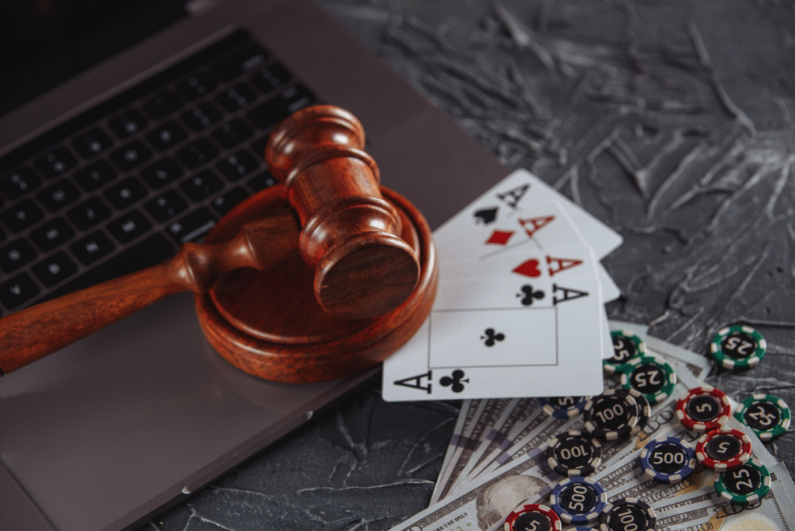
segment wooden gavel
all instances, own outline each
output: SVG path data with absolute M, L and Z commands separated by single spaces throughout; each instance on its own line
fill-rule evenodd
M 211 343 L 233 364 L 257 376 L 285 381 L 312 381 L 333 378 L 366 368 L 386 356 L 412 335 L 429 311 L 436 285 L 436 269 L 430 233 L 420 214 L 395 193 L 379 187 L 380 175 L 375 161 L 362 150 L 365 143 L 363 127 L 352 114 L 334 106 L 314 106 L 298 112 L 278 124 L 267 141 L 265 157 L 271 172 L 281 185 L 263 191 L 231 210 L 208 236 L 204 245 L 185 243 L 173 258 L 160 264 L 18 312 L 0 319 L 0 374 L 7 373 L 70 344 L 169 295 L 184 291 L 195 291 L 200 322 Z M 278 283 L 284 271 L 308 267 L 313 269 L 313 300 L 300 307 L 284 309 L 296 319 L 307 319 L 309 329 L 321 322 L 327 328 L 345 329 L 354 335 L 363 334 L 353 355 L 356 361 L 340 371 L 318 368 L 316 361 L 327 368 L 334 360 L 316 359 L 308 375 L 290 359 L 297 356 L 293 343 L 318 352 L 341 342 L 336 332 L 306 334 L 290 332 L 276 334 L 266 325 L 247 325 L 252 314 L 256 323 L 259 309 L 273 304 L 271 295 L 260 301 L 261 293 L 244 288 L 230 304 L 226 284 L 234 285 L 237 278 L 256 278 L 250 285 L 266 282 L 259 272 L 267 272 Z M 376 355 L 362 353 L 398 328 L 400 340 L 389 339 L 385 348 L 375 348 Z M 251 359 L 240 363 L 240 357 L 265 356 L 272 368 L 253 367 Z M 219 344 L 218 338 L 232 335 L 245 334 L 246 339 Z M 293 364 L 287 374 L 282 374 L 280 364 Z M 221 278 L 226 280 L 219 292 L 213 291 Z M 251 346 L 262 338 L 268 341 L 265 346 Z M 229 276 L 242 268 L 253 268 L 247 272 Z M 217 310 L 223 317 L 206 317 Z M 298 252 L 303 262 L 290 258 Z M 386 192 L 392 201 L 385 200 L 381 192 Z M 231 226 L 235 233 L 226 238 Z M 285 359 L 272 360 L 285 353 Z M 292 210 L 282 206 L 286 200 Z

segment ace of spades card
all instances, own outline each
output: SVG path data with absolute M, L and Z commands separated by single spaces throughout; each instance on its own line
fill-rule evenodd
M 620 244 L 620 236 L 527 172 L 517 170 L 435 231 L 440 267 L 440 280 L 436 303 L 427 321 L 412 339 L 384 363 L 383 397 L 387 400 L 487 398 L 597 394 L 602 390 L 601 358 L 612 349 L 603 301 L 618 296 L 618 289 L 598 260 Z

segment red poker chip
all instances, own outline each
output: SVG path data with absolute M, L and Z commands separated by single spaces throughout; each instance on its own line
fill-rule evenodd
M 719 428 L 708 432 L 699 439 L 696 446 L 696 458 L 703 466 L 721 472 L 737 469 L 747 463 L 751 456 L 751 439 L 741 431 L 734 429 L 727 425 L 723 425 Z
M 560 531 L 562 527 L 561 519 L 556 512 L 546 505 L 527 503 L 519 506 L 510 513 L 506 519 L 504 526 L 504 531 L 522 531 L 526 529 L 532 529 L 538 531 Z
M 708 432 L 719 428 L 731 418 L 731 403 L 728 396 L 724 392 L 709 385 L 703 385 L 691 389 L 679 399 L 676 405 L 676 413 L 682 424 L 691 431 Z

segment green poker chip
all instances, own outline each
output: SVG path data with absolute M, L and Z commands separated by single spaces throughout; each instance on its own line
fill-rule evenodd
M 710 351 L 713 358 L 725 368 L 730 369 L 745 369 L 754 367 L 759 364 L 766 352 L 766 342 L 763 336 L 755 329 L 749 326 L 741 325 L 736 325 L 722 328 L 713 338 L 710 344 Z
M 605 372 L 612 374 L 632 359 L 637 357 L 646 355 L 646 346 L 644 341 L 637 335 L 631 332 L 623 330 L 615 330 L 611 332 L 613 348 L 613 354 L 610 358 L 603 360 L 603 368 Z
M 620 368 L 620 385 L 626 389 L 634 389 L 646 398 L 649 404 L 653 405 L 667 398 L 674 392 L 677 381 L 676 373 L 668 362 L 657 356 L 643 356 L 634 358 Z
M 763 463 L 756 459 L 751 459 L 747 463 L 736 469 L 722 473 L 714 483 L 714 488 L 722 498 L 734 504 L 741 505 L 751 505 L 759 502 L 769 493 L 771 482 L 771 475 Z
M 787 432 L 791 422 L 791 411 L 787 404 L 781 399 L 775 396 L 767 394 L 753 394 L 742 401 L 735 415 L 738 420 L 751 428 L 762 441 L 769 441 Z

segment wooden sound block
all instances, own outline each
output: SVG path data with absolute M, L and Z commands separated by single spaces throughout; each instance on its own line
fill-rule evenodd
M 392 354 L 418 330 L 430 312 L 437 289 L 438 270 L 431 232 L 425 220 L 416 208 L 400 195 L 382 187 L 383 196 L 400 214 L 402 229 L 401 238 L 413 248 L 420 260 L 420 276 L 415 288 L 406 300 L 388 313 L 370 319 L 348 319 L 324 310 L 318 302 L 313 289 L 314 271 L 301 256 L 297 241 L 276 263 L 261 271 L 250 268 L 236 270 L 225 275 L 208 294 L 196 295 L 195 301 L 200 324 L 211 345 L 231 364 L 248 373 L 265 379 L 283 382 L 302 383 L 337 379 L 368 369 Z M 265 217 L 289 217 L 285 186 L 277 186 L 259 193 L 239 205 L 223 218 L 204 240 L 206 244 L 222 243 L 233 237 L 244 222 Z M 295 224 L 284 229 L 295 231 Z

